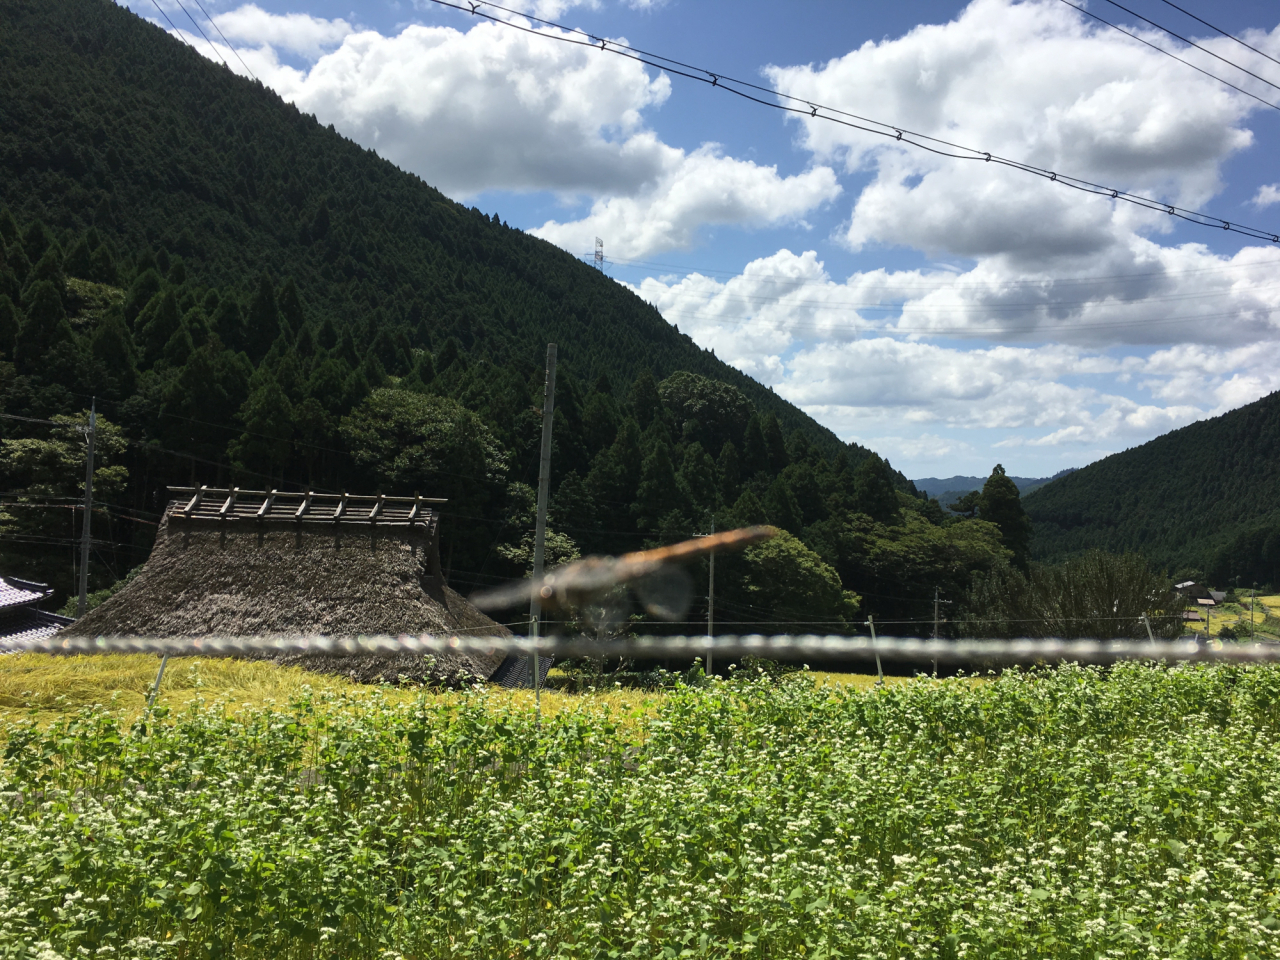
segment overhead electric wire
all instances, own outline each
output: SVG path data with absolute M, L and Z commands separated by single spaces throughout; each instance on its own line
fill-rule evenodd
M 1208 77 L 1273 109 L 1280 111 L 1280 106 L 1227 81 L 1154 43 L 1143 38 L 1069 0 L 1059 0 L 1081 13 L 1104 24 L 1121 33 L 1175 60 Z
M 1126 202 L 1203 226 L 1209 226 L 1280 244 L 1280 233 L 1231 222 L 1219 217 L 1171 204 L 949 141 L 811 101 L 614 41 L 606 40 L 565 25 L 480 0 L 467 0 L 467 6 L 445 0 L 430 0 L 436 5 L 470 14 L 519 31 L 569 44 L 595 48 L 718 88 L 758 104 L 812 119 L 819 119 L 880 136 L 945 157 L 998 164 L 1055 182 L 1079 191 Z M 488 7 L 560 30 L 572 36 L 543 31 L 485 12 L 481 7 Z M 1242 90 L 1245 94 L 1278 110 L 1278 106 Z M 759 91 L 776 99 L 767 100 L 746 91 Z
M 1094 284 L 1187 276 L 1236 270 L 1280 268 L 1280 258 L 1271 262 L 1251 264 L 1235 264 L 1225 263 L 1210 267 L 1155 272 L 1068 278 L 1012 279 L 998 281 L 1001 286 L 1041 286 L 1075 284 Z M 714 280 L 717 275 L 735 279 L 739 278 L 772 283 L 808 283 L 821 282 L 782 274 L 746 274 L 739 270 L 733 270 L 672 264 L 628 258 L 610 258 L 605 261 L 611 265 L 644 269 L 665 269 L 685 272 L 686 277 L 698 274 Z M 941 289 L 988 288 L 993 284 L 973 281 L 965 283 L 950 283 L 940 280 L 934 284 L 921 281 L 894 284 L 899 289 Z M 589 253 L 582 256 L 590 260 L 594 255 Z
M 1181 12 L 1187 16 L 1225 37 L 1230 39 L 1280 66 L 1280 61 L 1232 34 L 1212 24 L 1169 0 L 1161 0 L 1167 5 Z
M 157 0 L 152 0 L 152 3 L 168 23 L 174 32 L 182 42 L 190 47 L 194 50 L 194 46 L 182 36 L 180 31 L 159 4 Z
M 1006 311 L 1045 307 L 1061 307 L 1124 304 L 1172 303 L 1220 298 L 1225 291 L 1210 292 L 1173 294 L 1165 296 L 1117 297 L 1098 297 L 1079 300 L 1062 300 L 983 304 L 958 303 L 954 304 L 929 304 L 928 308 L 933 310 L 981 308 L 985 311 Z M 901 298 L 901 303 L 878 301 L 827 301 L 819 299 L 801 299 L 785 294 L 756 294 L 718 291 L 711 296 L 731 300 L 740 300 L 748 302 L 772 303 L 785 302 L 800 306 L 812 306 L 826 309 L 895 310 L 915 301 L 908 297 Z M 678 291 L 674 294 L 676 298 L 706 299 L 706 295 L 696 291 Z M 1249 291 L 1275 289 L 1280 283 L 1252 286 Z M 795 292 L 805 289 L 802 284 Z
M 1043 332 L 1067 332 L 1096 329 L 1123 329 L 1179 323 L 1202 323 L 1208 321 L 1240 318 L 1238 310 L 1214 314 L 1151 318 L 1123 321 L 1103 321 L 1092 323 L 1060 323 L 1018 327 L 933 327 L 869 326 L 861 328 L 851 324 L 841 325 L 846 329 L 856 329 L 871 333 L 910 336 L 915 335 L 952 336 L 1033 334 Z M 743 324 L 762 318 L 754 315 L 742 317 L 723 317 L 671 312 L 663 315 L 675 321 L 698 321 L 718 323 Z M 793 321 L 791 326 L 815 329 L 829 329 L 838 325 L 816 321 Z M 1274 312 L 1277 308 L 1267 308 L 1268 312 Z
M 240 56 L 237 49 L 231 43 L 214 20 L 203 7 L 200 0 L 194 0 L 197 6 L 206 17 L 208 21 L 218 33 L 245 69 L 254 80 L 260 82 Z
M 1174 38 L 1204 52 L 1225 64 L 1243 72 L 1275 89 L 1280 90 L 1280 86 L 1238 64 L 1221 56 L 1189 39 L 1122 5 L 1114 0 L 1104 0 L 1109 4 L 1141 20 Z
M 175 0 L 179 7 L 188 17 L 215 55 L 224 65 L 229 71 L 231 69 L 229 64 L 209 39 L 193 16 L 185 7 L 180 0 Z

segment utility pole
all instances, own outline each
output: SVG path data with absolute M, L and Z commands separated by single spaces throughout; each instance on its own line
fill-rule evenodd
M 1251 603 L 1250 607 L 1251 621 L 1251 642 L 1255 641 L 1255 627 L 1254 612 L 1256 605 L 1256 596 L 1257 582 L 1254 582 L 1251 594 Z
M 707 624 L 708 622 L 708 639 L 712 640 L 714 633 L 714 593 L 715 571 L 715 552 L 713 549 L 709 556 L 709 579 Z M 712 673 L 712 650 L 709 645 L 707 653 L 707 674 L 709 678 Z M 714 515 L 711 520 L 710 531 L 711 535 L 715 535 Z
M 935 642 L 939 637 L 939 588 L 935 585 L 935 594 L 933 604 L 933 627 L 932 638 Z M 937 676 L 937 660 L 935 656 L 932 663 L 932 674 L 935 679 Z
M 546 521 L 549 491 L 557 348 L 554 342 L 547 346 L 540 467 L 532 580 L 536 583 L 543 575 L 544 566 Z M 535 592 L 531 598 L 530 611 L 530 637 L 536 642 L 539 635 L 541 604 L 539 595 Z M 540 663 L 536 646 L 531 657 L 537 715 L 540 721 Z
M 96 428 L 96 397 L 91 403 L 91 410 L 89 424 L 87 431 L 87 451 L 85 489 L 81 538 L 81 555 L 77 609 L 77 617 L 83 617 L 87 610 L 88 571 L 91 541 L 92 488 L 94 465 L 94 452 Z
M 867 622 L 869 626 L 875 654 L 875 659 L 877 670 L 877 681 L 876 686 L 880 687 L 884 687 L 884 678 L 878 648 L 875 647 L 876 641 L 876 636 L 873 616 L 869 614 Z
M 597 237 L 595 240 L 594 265 L 598 271 L 604 272 L 604 259 L 603 240 Z

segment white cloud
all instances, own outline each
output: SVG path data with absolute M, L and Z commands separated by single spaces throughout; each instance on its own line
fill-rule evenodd
M 1280 388 L 1280 349 L 1270 344 L 1225 351 L 1205 346 L 1158 353 L 1148 358 L 1122 357 L 1061 346 L 965 350 L 879 338 L 838 345 L 821 345 L 790 358 L 778 393 L 813 413 L 822 412 L 825 422 L 843 421 L 850 433 L 877 427 L 888 429 L 907 423 L 945 427 L 951 430 L 996 430 L 1006 435 L 997 446 L 1055 447 L 1077 445 L 1126 446 L 1257 399 Z M 1152 399 L 1136 398 L 1117 389 L 1124 372 L 1139 377 Z
M 665 144 L 643 124 L 642 110 L 662 104 L 671 90 L 667 76 L 650 77 L 641 64 L 482 21 L 467 31 L 412 25 L 393 37 L 303 15 L 274 16 L 250 4 L 217 19 L 229 36 L 259 45 L 240 52 L 258 77 L 303 109 L 457 198 L 492 189 L 523 191 L 552 190 L 567 196 L 598 197 L 586 218 L 570 222 L 549 221 L 533 232 L 574 252 L 590 249 L 596 235 L 609 237 L 611 254 L 633 258 L 692 245 L 704 225 L 764 226 L 797 220 L 841 192 L 834 171 L 824 166 L 781 177 L 776 168 L 724 156 L 714 143 L 689 152 Z M 276 48 L 311 55 L 315 62 L 305 71 L 280 62 Z
M 740 276 L 723 281 L 700 275 L 643 282 L 635 289 L 700 344 L 777 391 L 847 439 L 860 441 L 927 470 L 948 455 L 978 466 L 977 442 L 958 438 L 981 433 L 991 448 L 1017 448 L 1047 469 L 1081 463 L 1254 400 L 1280 387 L 1280 344 L 1274 336 L 1251 340 L 1228 319 L 1205 320 L 1200 343 L 1181 342 L 1166 331 L 1185 331 L 1185 325 L 1147 324 L 1147 341 L 1166 345 L 1144 356 L 1116 344 L 1104 325 L 1082 329 L 1076 343 L 967 347 L 926 342 L 899 333 L 909 319 L 885 319 L 867 305 L 909 296 L 903 318 L 928 317 L 914 303 L 966 296 L 972 288 L 1027 300 L 1042 285 L 1015 286 L 978 268 L 967 273 L 872 271 L 835 283 L 812 251 L 797 255 L 785 250 L 750 263 Z M 1233 258 L 1215 258 L 1203 251 L 1160 251 L 1183 260 L 1153 259 L 1147 280 L 1167 293 L 1153 309 L 1201 310 L 1200 292 L 1210 290 L 1209 304 L 1230 303 L 1234 286 L 1245 296 L 1257 295 L 1257 271 L 1274 275 L 1274 253 L 1250 247 Z M 1108 317 L 1124 307 L 1088 304 L 1092 317 Z M 1076 286 L 1094 293 L 1108 283 Z M 919 443 L 902 432 L 919 430 Z
M 318 58 L 327 50 L 339 45 L 355 29 L 344 19 L 329 20 L 303 13 L 275 14 L 263 10 L 255 4 L 246 4 L 234 10 L 215 15 L 213 19 L 218 28 L 229 41 L 246 43 L 255 48 L 268 47 L 285 50 L 312 59 Z
M 570 223 L 549 222 L 530 232 L 573 252 L 590 249 L 594 236 L 608 237 L 610 253 L 625 258 L 641 257 L 661 251 L 692 246 L 702 226 L 728 224 L 763 226 L 798 220 L 808 212 L 838 196 L 841 190 L 833 170 L 822 166 L 791 177 L 779 177 L 776 168 L 723 156 L 715 145 L 706 145 L 690 154 L 666 146 L 664 170 L 654 183 L 631 195 L 607 197 L 596 201 L 588 217 Z
M 1260 209 L 1270 206 L 1280 201 L 1280 184 L 1268 184 L 1260 187 L 1252 201 L 1253 206 Z
M 667 148 L 642 128 L 640 110 L 662 102 L 670 92 L 666 77 L 649 78 L 640 64 L 622 58 L 593 56 L 583 48 L 554 42 L 485 22 L 466 31 L 413 25 L 391 38 L 369 30 L 349 35 L 338 49 L 323 56 L 306 72 L 278 65 L 264 79 L 288 100 L 449 193 L 460 197 L 488 189 L 624 192 L 638 190 L 663 172 Z
M 646 279 L 634 289 L 701 344 L 749 372 L 758 368 L 762 352 L 781 356 L 798 343 L 839 342 L 880 332 L 898 335 L 1034 342 L 1056 341 L 1088 346 L 1198 342 L 1222 346 L 1250 343 L 1280 335 L 1280 250 L 1248 246 L 1229 257 L 1218 257 L 1195 245 L 1168 249 L 1134 236 L 1131 246 L 1095 263 L 1085 274 L 1063 278 L 1058 272 L 1028 273 L 999 258 L 988 258 L 962 274 L 947 270 L 871 271 L 854 274 L 842 283 L 832 279 L 813 251 L 798 255 L 785 250 L 749 263 L 740 276 L 720 281 L 696 273 L 680 279 Z
M 1060 3 L 976 0 L 950 24 L 918 26 L 901 38 L 870 44 L 820 66 L 774 67 L 767 74 L 781 90 L 803 99 L 871 115 L 918 132 L 1192 207 L 1203 204 L 1219 190 L 1221 162 L 1253 141 L 1240 121 L 1258 105 L 1118 33 L 1096 28 Z M 1131 232 L 1164 230 L 1169 218 L 1089 196 L 997 165 L 936 156 L 835 124 L 807 118 L 801 120 L 800 141 L 822 162 L 842 162 L 848 171 L 870 168 L 875 176 L 857 200 L 844 238 L 854 248 L 883 243 L 977 258 L 1000 255 L 1024 265 L 1083 260 L 1126 243 Z

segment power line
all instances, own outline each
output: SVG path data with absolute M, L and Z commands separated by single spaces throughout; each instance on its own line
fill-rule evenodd
M 1107 20 L 1068 0 L 1059 0 L 1081 13 L 1104 24 L 1125 35 L 1187 66 L 1208 77 L 1273 109 L 1280 110 L 1280 106 L 1254 94 L 1207 71 L 1124 28 L 1111 21 Z
M 193 0 L 209 22 L 218 33 L 252 78 L 256 81 L 259 80 L 239 55 L 238 50 L 230 42 L 212 17 L 205 10 L 199 0 Z
M 1208 22 L 1169 0 L 1161 0 L 1163 2 L 1223 36 L 1230 39 L 1280 66 L 1280 61 L 1235 36 Z
M 964 309 L 978 307 L 987 312 L 1012 311 L 1042 307 L 1063 307 L 1101 305 L 1120 305 L 1170 303 L 1220 298 L 1224 295 L 1224 291 L 1174 294 L 1165 296 L 1117 297 L 1098 297 L 1079 300 L 1041 300 L 1025 302 L 978 304 L 960 302 L 956 304 L 928 304 L 931 310 Z M 765 303 L 786 302 L 801 306 L 811 306 L 827 309 L 875 310 L 896 310 L 914 301 L 904 296 L 900 303 L 877 301 L 827 301 L 819 299 L 802 299 L 786 294 L 779 295 L 738 293 L 722 289 L 712 295 L 729 299 Z M 679 298 L 704 299 L 704 294 L 694 291 L 682 291 L 675 294 Z M 1280 283 L 1251 286 L 1250 291 L 1275 289 Z
M 871 324 L 863 328 L 848 324 L 839 325 L 845 329 L 866 329 L 888 334 L 911 335 L 948 335 L 963 336 L 979 334 L 1004 335 L 1021 333 L 1028 334 L 1040 332 L 1068 332 L 1097 329 L 1129 329 L 1178 323 L 1203 322 L 1239 318 L 1240 310 L 1221 313 L 1086 323 L 1064 323 L 998 327 L 970 327 L 888 326 L 878 327 Z M 744 324 L 756 320 L 759 316 L 729 317 L 692 313 L 679 313 L 663 314 L 677 321 L 696 321 Z M 816 329 L 829 329 L 837 325 L 810 320 L 792 322 L 792 326 Z M 1280 308 L 1264 308 L 1269 314 Z
M 771 88 L 737 79 L 615 41 L 599 38 L 580 30 L 481 0 L 469 1 L 467 7 L 444 0 L 430 0 L 436 5 L 470 14 L 513 29 L 555 41 L 598 49 L 720 89 L 761 105 L 811 119 L 820 119 L 879 136 L 941 156 L 1006 166 L 1087 193 L 1125 202 L 1203 226 L 1209 226 L 1280 244 L 1280 233 L 1230 222 L 1215 216 L 1164 202 L 935 137 L 793 96 Z M 488 7 L 563 31 L 571 36 L 534 29 L 486 12 L 481 7 Z M 746 91 L 758 91 L 776 99 L 767 100 Z M 1280 108 L 1245 91 L 1240 91 L 1276 109 Z
M 157 0 L 152 0 L 153 4 L 168 23 L 180 41 L 192 48 L 194 51 L 194 47 L 181 35 L 181 31 L 177 28 L 164 10 L 160 6 Z
M 1161 25 L 1113 0 L 1105 0 L 1111 5 L 1145 22 L 1159 30 L 1207 54 L 1224 63 L 1249 75 L 1275 89 L 1280 90 L 1280 86 L 1253 72 L 1176 33 Z
M 1238 270 L 1259 269 L 1272 269 L 1280 265 L 1280 260 L 1254 264 L 1240 264 L 1224 263 L 1211 267 L 1071 278 L 1010 279 L 999 281 L 1004 286 L 1040 286 L 1075 284 L 1092 284 L 1168 278 Z M 712 278 L 720 276 L 772 283 L 797 283 L 801 279 L 783 274 L 746 274 L 739 270 L 730 270 L 674 264 L 626 258 L 609 258 L 608 263 L 615 266 L 671 270 L 684 272 L 686 277 L 698 274 Z M 921 280 L 910 283 L 894 283 L 900 289 L 964 289 L 968 288 L 987 289 L 991 284 L 978 282 L 950 283 L 940 280 L 932 284 Z M 816 281 L 805 280 L 804 284 Z
M 181 0 L 175 0 L 179 7 L 187 16 L 213 52 L 216 57 L 230 70 L 229 64 L 209 39 L 190 12 L 182 5 Z

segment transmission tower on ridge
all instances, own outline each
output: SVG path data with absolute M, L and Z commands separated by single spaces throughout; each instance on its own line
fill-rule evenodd
M 604 259 L 603 240 L 598 237 L 595 240 L 594 266 L 603 273 L 604 265 Z

